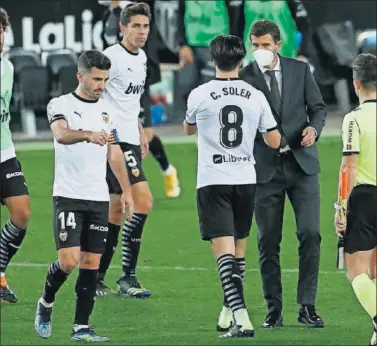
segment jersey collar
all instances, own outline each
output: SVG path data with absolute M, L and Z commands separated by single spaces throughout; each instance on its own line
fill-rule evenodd
M 71 94 L 79 100 L 86 103 L 96 103 L 98 102 L 98 98 L 97 100 L 91 100 L 85 99 L 81 97 L 80 97 L 74 90 Z
M 369 99 L 371 100 L 367 100 L 363 102 L 363 104 L 368 103 L 376 103 L 377 101 L 377 99 Z
M 124 49 L 131 55 L 137 56 L 139 53 L 139 52 L 136 53 L 129 50 L 121 43 L 123 42 L 119 42 L 119 45 Z
M 238 78 L 215 78 L 215 80 L 224 81 L 229 81 L 240 80 L 240 78 L 236 77 Z

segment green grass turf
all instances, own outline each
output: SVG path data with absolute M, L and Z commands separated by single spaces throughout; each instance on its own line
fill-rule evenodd
M 167 150 L 171 161 L 178 168 L 182 189 L 182 196 L 172 201 L 165 198 L 162 177 L 156 162 L 149 156 L 145 163 L 145 169 L 154 197 L 154 210 L 147 221 L 139 263 L 138 275 L 143 285 L 154 293 L 150 300 L 135 300 L 113 296 L 97 299 L 91 323 L 96 325 L 98 333 L 111 337 L 113 344 L 244 344 L 267 345 L 365 345 L 369 342 L 372 330 L 369 318 L 358 303 L 344 274 L 336 270 L 336 238 L 333 229 L 333 205 L 337 189 L 337 175 L 340 159 L 340 146 L 338 141 L 324 138 L 320 146 L 322 172 L 320 176 L 322 197 L 321 212 L 322 249 L 321 268 L 317 306 L 327 325 L 323 330 L 309 330 L 298 324 L 296 298 L 297 272 L 293 270 L 283 273 L 285 327 L 279 330 L 264 330 L 260 327 L 266 312 L 258 269 L 255 226 L 251 236 L 248 249 L 245 292 L 248 308 L 256 329 L 256 337 L 252 340 L 219 340 L 215 327 L 222 302 L 220 285 L 209 244 L 201 241 L 198 229 L 195 194 L 196 160 L 196 147 L 192 144 L 168 145 Z M 16 263 L 42 264 L 42 266 L 10 266 L 7 272 L 8 282 L 19 298 L 18 305 L 1 305 L 1 344 L 34 345 L 68 344 L 75 304 L 74 287 L 77 271 L 73 273 L 58 295 L 53 314 L 53 334 L 49 340 L 45 341 L 36 336 L 33 325 L 36 302 L 41 292 L 47 267 L 56 257 L 52 228 L 52 208 L 51 191 L 53 171 L 53 151 L 29 151 L 18 154 L 28 181 L 32 202 L 32 218 L 27 236 L 20 251 L 14 259 Z M 298 266 L 297 243 L 293 213 L 288 202 L 285 214 L 281 261 L 282 268 L 295 270 Z M 119 267 L 110 270 L 106 282 L 114 288 L 120 271 Z M 119 247 L 112 264 L 121 265 Z M 7 212 L 3 209 L 2 225 L 6 220 Z

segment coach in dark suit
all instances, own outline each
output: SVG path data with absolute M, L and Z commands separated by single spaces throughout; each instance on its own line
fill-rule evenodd
M 321 241 L 319 220 L 320 208 L 320 196 L 318 176 L 320 168 L 316 143 L 324 126 L 327 111 L 318 87 L 307 64 L 297 60 L 282 57 L 278 53 L 280 45 L 280 30 L 274 22 L 263 20 L 257 22 L 252 26 L 250 37 L 254 51 L 255 62 L 244 68 L 240 74 L 241 78 L 263 92 L 270 105 L 282 136 L 281 148 L 277 151 L 269 148 L 264 142 L 262 136 L 257 137 L 254 151 L 258 184 L 257 189 L 255 215 L 258 228 L 258 236 L 259 258 L 264 294 L 268 307 L 268 314 L 263 326 L 267 328 L 279 327 L 283 326 L 282 309 L 282 293 L 280 259 L 280 248 L 285 200 L 287 194 L 295 213 L 299 246 L 299 276 L 297 296 L 297 303 L 301 305 L 298 317 L 298 321 L 312 327 L 324 327 L 323 321 L 316 311 L 315 302 L 317 291 L 320 256 L 320 245 Z

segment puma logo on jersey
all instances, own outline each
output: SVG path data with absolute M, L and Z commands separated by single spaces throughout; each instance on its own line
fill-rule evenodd
M 126 91 L 125 90 L 125 94 L 139 94 L 143 93 L 144 89 L 144 85 L 133 85 L 131 81 Z

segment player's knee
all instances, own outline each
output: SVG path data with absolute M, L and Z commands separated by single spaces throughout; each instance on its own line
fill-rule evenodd
M 100 258 L 101 258 L 101 254 L 90 253 L 86 252 L 82 252 L 80 256 L 80 267 L 81 269 L 85 269 L 94 270 L 99 268 Z
M 122 222 L 124 217 L 124 213 L 123 215 L 122 212 L 121 208 L 117 209 L 115 209 L 109 212 L 109 222 L 116 225 L 120 225 Z
M 122 207 L 120 201 L 121 200 L 117 201 L 118 202 L 113 201 L 110 206 L 109 213 L 109 222 L 113 224 L 119 225 L 122 223 L 124 216 L 122 213 Z
M 31 216 L 31 211 L 29 206 L 25 206 L 16 209 L 12 212 L 11 217 L 12 220 L 16 226 L 22 228 L 22 229 L 26 229 Z
M 78 263 L 77 259 L 71 258 L 66 257 L 61 260 L 59 260 L 60 266 L 62 271 L 68 274 L 72 272 L 76 267 Z
M 151 211 L 153 207 L 153 199 L 152 195 L 148 193 L 149 194 L 144 194 L 138 198 L 137 198 L 135 202 L 136 208 L 137 211 L 143 214 L 149 214 Z
M 79 260 L 79 249 L 67 248 L 69 249 L 63 249 L 59 250 L 59 263 L 62 270 L 64 272 L 69 274 L 70 273 L 75 269 L 78 264 Z

